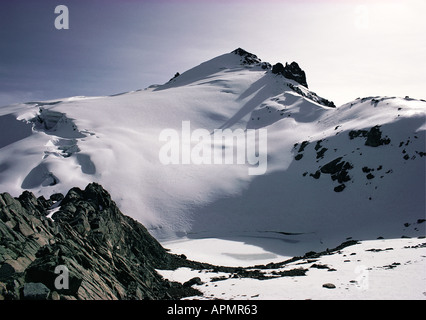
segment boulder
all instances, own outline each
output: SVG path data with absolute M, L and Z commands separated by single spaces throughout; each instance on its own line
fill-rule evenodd
M 187 281 L 182 285 L 185 287 L 190 287 L 194 285 L 202 285 L 203 283 L 199 277 L 194 277 Z
M 50 290 L 42 283 L 37 283 L 29 282 L 31 283 L 26 283 L 23 288 L 22 295 L 24 300 L 47 300 L 48 296 L 49 296 Z
M 16 271 L 15 268 L 8 263 L 5 263 L 0 266 L 0 280 L 7 279 L 14 275 Z

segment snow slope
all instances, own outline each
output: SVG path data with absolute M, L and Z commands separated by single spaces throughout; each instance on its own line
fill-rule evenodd
M 205 252 L 204 239 L 221 239 L 214 248 L 223 251 L 231 243 L 236 242 L 243 246 L 256 246 L 250 256 L 279 258 L 335 246 L 349 237 L 366 240 L 382 237 L 420 236 L 425 234 L 425 176 L 425 101 L 393 97 L 371 97 L 358 99 L 336 108 L 328 106 L 321 97 L 294 81 L 272 73 L 270 65 L 249 54 L 232 52 L 212 59 L 183 73 L 166 84 L 112 96 L 66 98 L 56 101 L 31 102 L 0 108 L 0 190 L 17 196 L 25 189 L 44 196 L 57 192 L 65 192 L 75 186 L 83 188 L 90 182 L 98 182 L 108 190 L 123 212 L 144 224 L 153 235 L 177 251 L 192 247 L 194 254 Z M 217 129 L 267 130 L 267 171 L 262 175 L 248 175 L 249 164 L 162 164 L 159 154 L 166 143 L 159 138 L 164 129 L 170 129 L 182 134 L 183 121 L 189 121 L 191 132 L 200 128 L 212 132 Z M 213 150 L 225 148 L 220 144 L 214 144 Z
M 260 300 L 390 300 L 426 300 L 426 273 L 425 264 L 426 244 L 425 239 L 389 239 L 363 241 L 359 243 L 317 258 L 303 258 L 273 269 L 260 269 L 255 267 L 249 270 L 261 272 L 264 278 L 260 279 L 236 276 L 236 273 L 218 272 L 211 270 L 198 271 L 185 268 L 180 268 L 174 271 L 158 270 L 166 279 L 183 283 L 195 277 L 199 277 L 202 283 L 192 286 L 202 292 L 203 296 L 191 297 L 187 299 Z M 299 275 L 289 273 L 296 270 L 302 271 Z

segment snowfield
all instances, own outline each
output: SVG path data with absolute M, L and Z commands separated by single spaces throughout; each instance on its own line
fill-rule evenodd
M 305 258 L 287 264 L 283 267 L 275 269 L 262 270 L 265 274 L 265 279 L 244 278 L 238 277 L 231 273 L 215 272 L 211 270 L 201 271 L 192 270 L 187 268 L 181 268 L 174 271 L 158 270 L 167 279 L 183 283 L 195 277 L 199 277 L 202 283 L 193 286 L 203 293 L 202 297 L 191 297 L 187 299 L 213 299 L 236 300 L 256 299 L 263 300 L 333 300 L 422 300 L 426 299 L 426 239 L 422 239 L 403 239 L 369 240 L 317 258 Z M 306 270 L 305 275 L 293 276 L 276 276 L 279 272 L 294 270 Z
M 405 97 L 364 97 L 334 108 L 318 95 L 294 81 L 271 72 L 271 67 L 248 54 L 232 52 L 212 59 L 181 74 L 163 85 L 154 85 L 145 89 L 111 96 L 66 98 L 55 101 L 36 101 L 0 107 L 0 191 L 16 196 L 29 189 L 37 196 L 65 193 L 72 187 L 84 188 L 89 182 L 97 182 L 107 189 L 123 213 L 137 219 L 160 241 L 174 252 L 183 253 L 192 259 L 226 265 L 248 265 L 282 261 L 294 256 L 335 247 L 349 238 L 362 240 L 361 244 L 347 248 L 341 253 L 321 257 L 320 262 L 335 268 L 336 272 L 309 269 L 308 276 L 267 280 L 237 279 L 216 282 L 217 286 L 201 286 L 202 291 L 217 298 L 224 292 L 223 298 L 295 299 L 320 298 L 376 298 L 385 293 L 390 297 L 425 299 L 424 248 L 407 250 L 403 246 L 422 244 L 414 238 L 425 236 L 425 158 L 426 102 Z M 257 166 L 251 162 L 223 164 L 184 162 L 183 145 L 200 146 L 200 139 L 183 140 L 183 122 L 190 123 L 191 133 L 198 129 L 212 133 L 216 130 L 244 130 L 246 138 L 250 129 L 267 131 L 267 168 L 265 174 L 249 175 L 249 169 Z M 179 163 L 165 165 L 158 155 L 168 142 L 159 138 L 164 130 L 180 133 Z M 358 265 L 369 267 L 369 289 L 363 291 L 350 282 Z M 211 152 L 223 157 L 222 151 L 233 147 L 214 142 Z M 394 250 L 375 252 L 366 251 L 369 247 L 382 248 L 384 245 Z M 337 285 L 335 290 L 320 287 L 327 280 Z M 187 276 L 188 272 L 178 271 L 167 275 L 173 277 Z M 396 261 L 401 264 L 394 268 L 383 267 Z M 352 254 L 356 253 L 347 263 L 341 257 Z M 399 287 L 389 294 L 391 285 Z M 212 276 L 207 271 L 202 277 Z

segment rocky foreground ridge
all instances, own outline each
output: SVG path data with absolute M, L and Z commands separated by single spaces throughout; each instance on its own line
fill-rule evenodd
M 99 184 L 91 183 L 83 190 L 76 188 L 71 189 L 66 196 L 59 194 L 52 195 L 48 200 L 43 197 L 36 198 L 32 193 L 26 191 L 18 198 L 14 198 L 7 193 L 0 194 L 0 299 L 83 299 L 178 299 L 185 296 L 196 295 L 200 293 L 189 286 L 167 281 L 156 272 L 155 268 L 169 269 L 190 263 L 185 257 L 169 254 L 148 232 L 140 223 L 121 213 L 108 193 Z

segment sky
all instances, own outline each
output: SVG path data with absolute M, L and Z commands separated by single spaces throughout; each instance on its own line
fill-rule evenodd
M 423 15 L 426 10 L 426 1 L 422 0 L 339 0 L 120 0 L 0 0 L 0 106 L 15 103 L 57 99 L 73 96 L 89 96 L 110 95 L 145 88 L 153 84 L 166 83 L 177 71 L 181 73 L 205 61 L 240 47 L 256 55 L 262 60 L 272 64 L 296 61 L 306 73 L 309 88 L 319 95 L 340 105 L 360 97 L 381 95 L 386 96 L 408 96 L 420 99 L 426 98 L 425 86 L 426 82 L 426 23 Z M 55 29 L 55 21 L 60 14 L 54 12 L 57 5 L 64 5 L 68 7 L 69 29 Z

